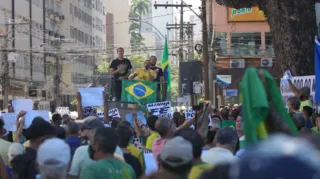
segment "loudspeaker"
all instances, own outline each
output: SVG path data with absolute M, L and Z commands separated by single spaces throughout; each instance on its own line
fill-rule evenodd
M 202 62 L 200 61 L 193 61 L 189 62 L 181 62 L 180 65 L 180 74 L 179 72 L 180 77 L 180 81 L 179 83 L 182 95 L 183 94 L 192 94 L 193 92 L 193 82 L 196 81 L 201 81 L 202 83 L 203 77 L 203 73 Z

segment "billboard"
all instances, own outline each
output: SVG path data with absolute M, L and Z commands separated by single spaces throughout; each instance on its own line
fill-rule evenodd
M 261 22 L 266 21 L 266 17 L 264 15 L 263 11 L 262 11 L 257 7 L 246 8 L 242 8 L 238 9 L 232 8 L 227 7 L 227 14 L 228 22 Z

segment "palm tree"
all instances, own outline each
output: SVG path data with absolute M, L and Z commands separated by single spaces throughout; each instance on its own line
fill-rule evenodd
M 141 34 L 141 22 L 136 22 L 132 21 L 129 28 L 129 34 L 131 34 L 131 38 L 130 40 L 132 48 L 132 51 L 137 51 L 138 49 L 142 50 L 146 50 L 145 45 L 143 42 L 144 39 Z M 150 4 L 149 0 L 132 0 L 131 5 L 131 7 L 129 15 L 132 19 L 132 17 L 137 18 L 141 20 L 143 15 L 144 15 L 150 12 Z
M 260 9 L 264 11 L 265 15 L 270 26 L 272 37 L 273 46 L 275 50 L 276 62 L 276 67 L 280 70 L 284 71 L 289 68 L 297 75 L 309 75 L 314 74 L 314 38 L 317 32 L 315 6 L 315 2 L 320 2 L 320 0 L 216 0 L 217 3 L 228 7 L 241 8 L 250 7 L 258 5 Z

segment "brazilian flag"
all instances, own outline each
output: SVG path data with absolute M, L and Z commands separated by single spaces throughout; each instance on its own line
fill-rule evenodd
M 121 101 L 124 102 L 129 102 L 141 104 L 145 104 L 152 103 L 156 102 L 156 97 L 157 83 L 153 82 L 146 81 L 126 80 L 122 80 L 122 90 Z

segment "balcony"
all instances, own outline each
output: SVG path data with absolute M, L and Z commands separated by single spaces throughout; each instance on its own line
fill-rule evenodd
M 247 44 L 231 44 L 231 56 L 261 56 L 263 51 L 261 45 Z

